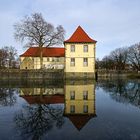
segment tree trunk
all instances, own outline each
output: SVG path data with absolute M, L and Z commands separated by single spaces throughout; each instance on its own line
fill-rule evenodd
M 41 45 L 40 50 L 40 68 L 43 69 L 43 47 Z

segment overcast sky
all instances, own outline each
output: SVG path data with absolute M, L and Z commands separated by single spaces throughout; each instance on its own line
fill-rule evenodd
M 140 0 L 0 0 L 0 48 L 6 45 L 10 45 L 15 46 L 19 54 L 26 50 L 23 48 L 24 44 L 15 41 L 13 36 L 14 32 L 13 25 L 17 22 L 21 20 L 25 15 L 30 15 L 35 12 L 42 13 L 43 17 L 49 22 L 55 25 L 62 25 L 66 31 L 65 39 L 68 39 L 73 32 L 74 32 L 78 25 L 81 25 L 85 31 L 89 34 L 90 37 L 98 41 L 96 46 L 97 56 L 100 59 L 116 48 L 121 47 L 128 46 L 135 43 L 140 42 Z

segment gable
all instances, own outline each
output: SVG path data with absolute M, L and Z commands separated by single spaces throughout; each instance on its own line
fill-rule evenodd
M 64 41 L 64 43 L 95 43 L 98 42 L 90 38 L 86 32 L 80 27 L 82 26 L 78 26 L 78 28 L 76 30 L 68 40 Z

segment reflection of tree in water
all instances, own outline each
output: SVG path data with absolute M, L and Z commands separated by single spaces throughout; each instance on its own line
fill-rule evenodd
M 63 113 L 63 108 L 61 107 L 55 107 L 51 105 L 36 105 L 38 104 L 34 105 L 28 106 L 30 105 L 24 106 L 24 110 L 23 110 L 15 116 L 15 120 L 18 130 L 22 131 L 21 132 L 21 135 L 27 137 L 31 139 L 40 139 L 43 135 L 44 134 L 48 131 L 52 129 L 54 125 L 58 128 L 61 128 L 64 122 Z
M 119 80 L 113 80 L 109 81 L 111 80 L 100 81 L 98 85 L 98 86 L 103 88 L 106 92 L 109 92 L 111 97 L 115 100 L 119 102 L 127 103 L 131 103 L 132 104 L 140 107 L 140 85 L 139 81 L 129 81 L 123 80 L 117 79 Z
M 15 93 L 15 89 L 11 88 L 0 88 L 0 105 L 5 106 L 11 106 L 15 104 L 16 102 L 16 97 L 14 93 Z

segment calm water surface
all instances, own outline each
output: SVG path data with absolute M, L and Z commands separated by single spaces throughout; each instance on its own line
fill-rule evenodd
M 124 80 L 119 79 L 115 80 L 100 80 L 96 82 L 90 80 L 76 81 L 74 80 L 62 82 L 63 81 L 45 81 L 41 82 L 33 81 L 0 81 L 0 140 L 59 140 L 127 140 L 140 140 L 140 80 Z

